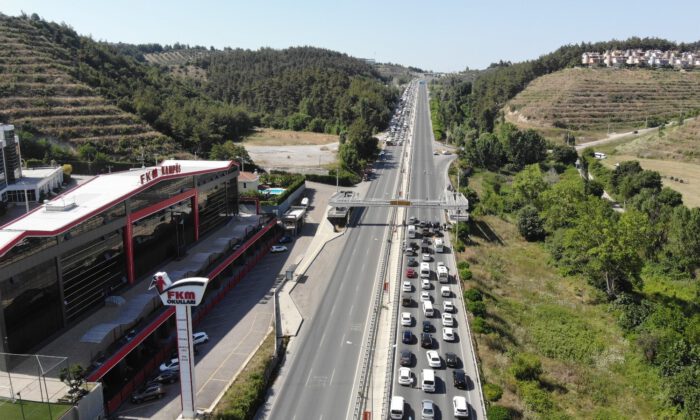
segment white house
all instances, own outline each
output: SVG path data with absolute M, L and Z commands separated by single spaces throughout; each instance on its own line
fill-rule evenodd
M 240 171 L 238 178 L 238 189 L 240 194 L 251 191 L 256 192 L 258 191 L 259 181 L 259 176 L 257 172 L 246 172 Z

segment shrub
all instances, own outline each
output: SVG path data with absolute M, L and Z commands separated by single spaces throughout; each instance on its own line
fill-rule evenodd
M 517 222 L 517 226 L 520 233 L 527 241 L 536 241 L 542 239 L 545 234 L 543 219 L 539 215 L 537 209 L 531 205 L 527 205 L 518 212 Z
M 482 301 L 471 301 L 467 302 L 467 309 L 475 316 L 477 316 L 482 317 L 486 315 L 486 306 L 484 302 Z
M 527 408 L 538 413 L 544 413 L 553 409 L 554 405 L 550 395 L 544 390 L 540 388 L 536 382 L 532 381 L 524 381 L 518 383 L 518 392 Z
M 459 261 L 457 265 L 458 269 L 467 269 L 471 266 L 470 265 L 467 261 L 461 260 L 463 261 Z
M 536 381 L 542 373 L 542 369 L 541 362 L 537 356 L 532 354 L 522 353 L 516 355 L 510 368 L 510 371 L 517 381 Z
M 489 401 L 495 402 L 499 400 L 502 396 L 503 392 L 502 388 L 498 385 L 490 383 L 483 384 L 483 389 L 484 397 Z
M 464 292 L 464 296 L 467 301 L 481 301 L 483 300 L 483 296 L 480 290 L 475 288 L 471 288 L 469 289 L 468 289 Z
M 489 332 L 489 329 L 484 318 L 475 315 L 472 321 L 472 332 L 480 334 L 484 334 Z
M 516 417 L 509 408 L 503 406 L 497 405 L 492 405 L 487 408 L 487 418 L 490 420 L 510 420 Z
M 472 273 L 469 269 L 465 268 L 466 269 L 460 269 L 459 271 L 459 275 L 462 280 L 468 280 L 472 279 Z

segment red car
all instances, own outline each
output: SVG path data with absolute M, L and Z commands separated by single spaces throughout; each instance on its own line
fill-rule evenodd
M 412 278 L 416 277 L 416 271 L 412 268 L 407 268 L 406 272 L 406 276 L 410 278 Z

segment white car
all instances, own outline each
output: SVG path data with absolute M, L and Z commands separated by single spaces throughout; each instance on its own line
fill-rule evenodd
M 434 404 L 432 400 L 423 400 L 421 404 L 421 418 L 427 420 L 436 418 L 435 417 L 435 409 Z
M 409 386 L 413 384 L 413 377 L 410 368 L 406 367 L 401 367 L 399 368 L 399 372 L 398 383 L 401 385 L 405 385 Z
M 408 312 L 403 312 L 401 315 L 401 322 L 402 326 L 409 326 L 409 328 L 412 324 L 412 318 L 410 313 Z
M 427 279 L 422 279 L 422 286 L 421 286 L 423 290 L 429 290 L 431 289 L 431 285 L 429 280 Z
M 421 293 L 421 301 L 432 301 L 432 298 L 429 292 L 425 291 L 424 291 L 422 292 Z
M 193 345 L 197 345 L 206 343 L 210 340 L 206 332 L 197 332 L 193 334 Z
M 444 297 L 451 297 L 451 291 L 449 287 L 450 286 L 445 286 L 441 287 L 441 296 Z
M 450 300 L 446 300 L 444 301 L 443 302 L 443 312 L 447 312 L 450 313 L 454 312 L 455 308 L 453 302 Z
M 285 246 L 281 245 L 275 245 L 271 247 L 271 252 L 274 253 L 286 252 L 289 249 Z
M 448 327 L 453 327 L 454 325 L 454 317 L 449 313 L 443 313 L 442 316 L 442 322 L 443 326 Z
M 469 418 L 469 412 L 467 402 L 465 396 L 455 396 L 453 399 L 453 413 L 455 417 L 460 418 Z
M 441 360 L 439 354 L 434 350 L 428 350 L 426 353 L 428 363 L 430 367 L 439 368 L 441 367 Z
M 442 267 L 446 266 L 444 262 L 442 261 L 438 262 L 437 263 L 437 267 Z
M 412 290 L 412 286 L 410 281 L 404 281 L 403 284 L 402 290 L 405 292 L 411 292 Z
M 425 262 L 430 262 L 432 259 L 431 255 L 427 253 L 423 253 L 425 254 L 422 254 L 422 261 Z
M 445 327 L 442 332 L 443 338 L 444 341 L 448 341 L 450 342 L 455 340 L 455 336 L 454 329 L 449 327 Z
M 159 366 L 159 370 L 162 372 L 169 370 L 175 371 L 179 371 L 179 359 L 177 358 L 173 358 L 169 361 L 164 362 Z

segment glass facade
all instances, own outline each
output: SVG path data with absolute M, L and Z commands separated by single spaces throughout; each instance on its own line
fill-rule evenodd
M 97 215 L 90 218 L 71 229 L 63 235 L 63 240 L 68 240 L 77 236 L 95 229 L 112 221 L 126 216 L 126 206 L 125 202 L 122 202 L 102 212 Z
M 3 281 L 0 285 L 0 296 L 5 320 L 7 340 L 7 351 L 17 353 L 25 353 L 53 334 L 63 326 L 63 320 L 55 260 L 51 260 L 38 264 L 18 275 Z
M 167 199 L 190 190 L 194 187 L 193 176 L 168 180 L 159 182 L 159 183 L 136 195 L 129 200 L 130 204 L 130 208 L 132 212 L 157 204 Z
M 56 237 L 27 237 L 17 244 L 4 255 L 0 259 L 0 268 L 4 267 L 19 261 L 47 248 L 57 245 L 57 241 Z
M 212 230 L 220 226 L 229 220 L 235 209 L 235 190 L 231 190 L 231 184 L 235 185 L 235 182 L 225 182 L 208 191 L 198 193 L 199 219 L 199 234 L 203 235 Z
M 122 285 L 127 283 L 123 242 L 121 231 L 116 231 L 62 255 L 60 259 L 63 281 L 65 307 L 67 320 L 71 321 L 93 308 L 102 304 L 105 297 Z
M 184 255 L 184 248 L 194 242 L 194 216 L 192 212 L 191 199 L 186 199 L 170 207 L 157 212 L 133 223 L 133 242 L 135 275 L 137 279 L 154 271 L 160 264 L 169 259 Z

